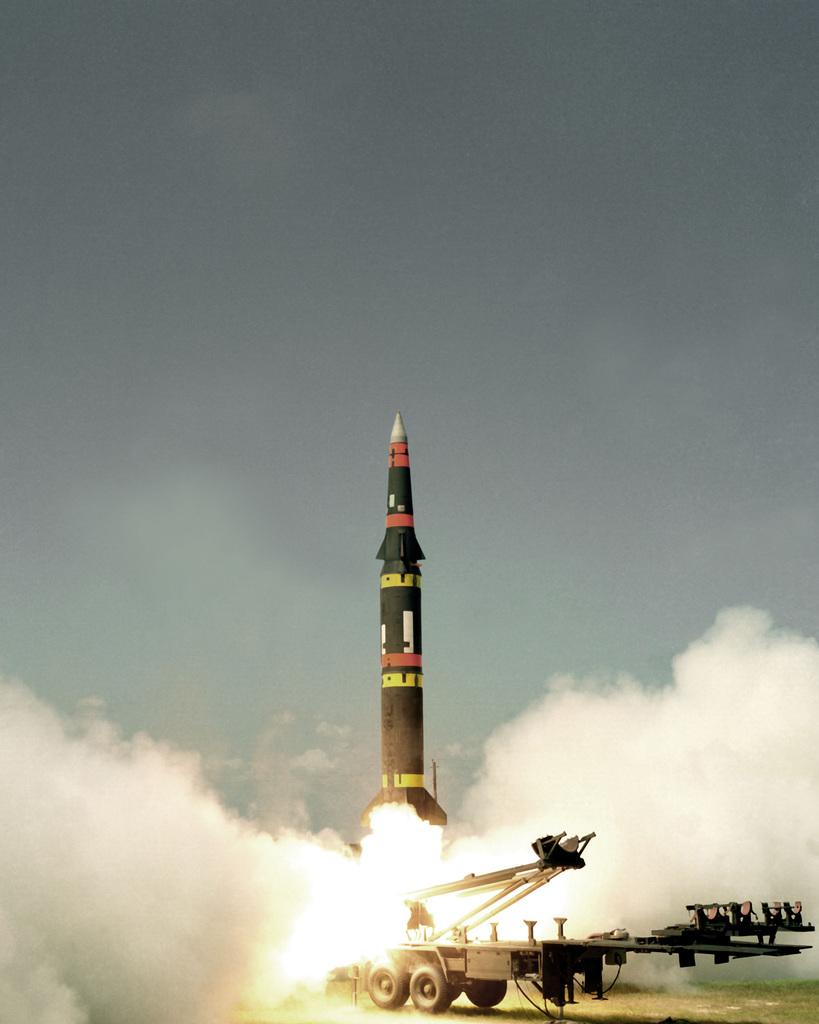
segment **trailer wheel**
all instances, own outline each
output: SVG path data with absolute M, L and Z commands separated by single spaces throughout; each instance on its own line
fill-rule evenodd
M 406 973 L 399 971 L 391 964 L 377 964 L 370 969 L 367 984 L 368 991 L 371 999 L 375 1005 L 382 1009 L 389 1010 L 397 1009 L 406 1003 L 409 993 L 409 985 Z
M 507 994 L 507 982 L 503 979 L 474 979 L 465 990 L 468 999 L 474 1006 L 482 1008 L 490 1008 L 499 1005 Z
M 436 964 L 424 964 L 416 969 L 410 980 L 410 995 L 413 1003 L 417 1009 L 423 1012 L 433 1014 L 444 1012 L 449 1008 L 456 994 L 453 988 L 446 979 L 443 970 Z

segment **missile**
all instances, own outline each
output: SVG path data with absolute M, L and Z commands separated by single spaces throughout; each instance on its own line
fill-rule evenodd
M 425 787 L 424 764 L 421 616 L 421 572 L 418 563 L 424 555 L 415 535 L 407 436 L 400 411 L 396 417 L 390 440 L 387 511 L 385 536 L 376 557 L 383 562 L 380 580 L 381 642 L 381 700 L 382 788 L 362 814 L 361 823 L 367 827 L 373 808 L 388 803 L 412 805 L 421 819 L 435 825 L 445 825 L 448 817 Z

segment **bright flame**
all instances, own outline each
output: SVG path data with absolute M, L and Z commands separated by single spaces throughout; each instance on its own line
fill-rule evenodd
M 419 819 L 413 809 L 402 805 L 385 805 L 372 812 L 371 834 L 363 840 L 360 859 L 338 843 L 326 845 L 293 836 L 277 840 L 280 853 L 285 850 L 304 877 L 299 894 L 302 908 L 285 942 L 272 945 L 264 956 L 260 976 L 245 1001 L 268 1007 L 281 997 L 282 979 L 288 979 L 288 989 L 300 988 L 315 991 L 323 989 L 329 971 L 367 959 L 377 959 L 385 949 L 406 940 L 406 929 L 409 913 L 401 894 L 416 886 L 426 885 L 440 874 L 442 830 Z
M 377 961 L 387 949 L 406 941 L 409 909 L 405 901 L 407 893 L 473 874 L 477 862 L 481 873 L 535 862 L 535 855 L 528 849 L 517 849 L 513 857 L 475 839 L 460 845 L 452 859 L 444 857 L 442 829 L 420 820 L 414 810 L 407 805 L 378 806 L 371 817 L 371 834 L 363 840 L 360 860 L 338 847 L 329 847 L 296 839 L 278 840 L 279 846 L 290 844 L 304 878 L 301 911 L 286 942 L 270 949 L 253 998 L 262 1006 L 272 1005 L 279 996 L 282 977 L 294 987 L 320 992 L 330 971 L 363 960 Z M 437 895 L 427 904 L 438 928 L 450 925 L 490 897 L 491 893 Z M 522 922 L 530 905 L 515 905 L 497 917 L 507 938 L 524 938 L 528 932 Z M 491 923 L 487 922 L 469 937 L 488 937 Z
M 407 892 L 431 883 L 430 878 L 437 878 L 441 863 L 443 830 L 420 819 L 409 805 L 385 804 L 375 808 L 371 816 L 371 834 L 363 840 L 361 864 L 372 884 L 385 894 Z

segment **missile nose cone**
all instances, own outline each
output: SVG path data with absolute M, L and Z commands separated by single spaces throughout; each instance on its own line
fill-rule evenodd
M 397 414 L 393 427 L 391 437 L 390 439 L 391 443 L 407 443 L 407 435 L 400 411 Z

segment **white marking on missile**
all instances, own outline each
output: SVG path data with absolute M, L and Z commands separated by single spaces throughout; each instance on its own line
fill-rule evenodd
M 390 493 L 389 498 L 389 507 L 394 507 L 395 501 L 395 495 Z
M 381 651 L 382 655 L 386 654 L 385 645 L 386 647 L 386 625 L 382 623 L 381 626 Z
M 403 615 L 404 643 L 406 649 L 406 653 L 410 653 L 414 652 L 414 636 L 413 613 L 411 610 L 404 610 Z

